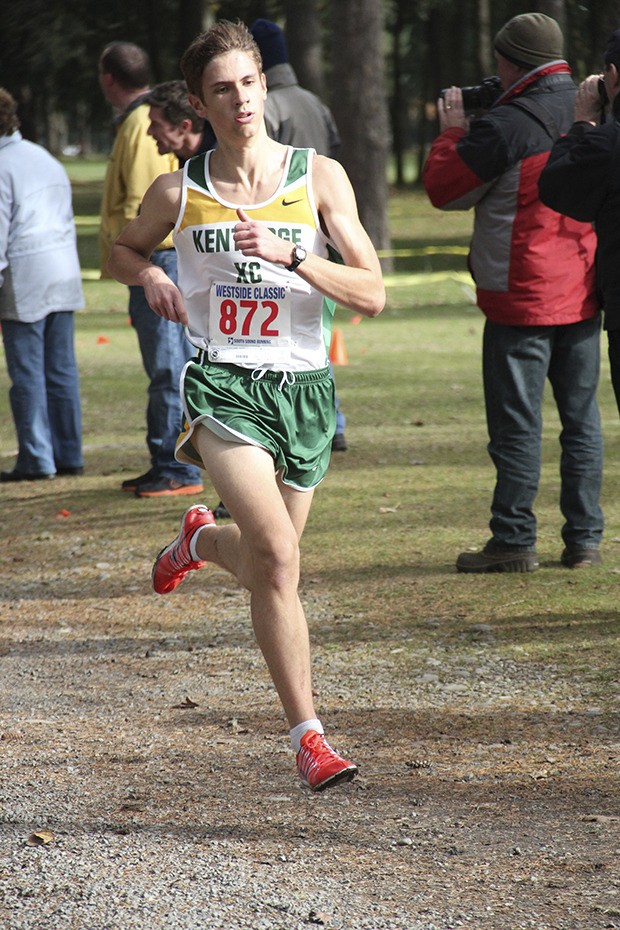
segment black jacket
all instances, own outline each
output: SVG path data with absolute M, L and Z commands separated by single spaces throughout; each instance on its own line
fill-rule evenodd
M 597 283 L 605 312 L 605 329 L 620 329 L 620 121 L 614 119 L 596 128 L 586 122 L 575 122 L 568 133 L 556 141 L 551 151 L 549 159 L 539 179 L 540 199 L 550 208 L 575 219 L 594 223 L 598 239 L 596 258 Z

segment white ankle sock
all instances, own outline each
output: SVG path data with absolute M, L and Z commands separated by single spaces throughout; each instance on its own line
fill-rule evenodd
M 207 524 L 198 528 L 191 538 L 189 546 L 189 551 L 193 561 L 204 561 L 198 554 L 196 550 L 197 541 L 200 534 L 203 530 L 210 527 L 215 524 Z
M 313 730 L 321 734 L 324 733 L 323 727 L 319 719 L 313 718 L 299 724 L 290 730 L 290 737 L 292 746 L 295 753 L 299 752 L 302 737 L 310 730 Z

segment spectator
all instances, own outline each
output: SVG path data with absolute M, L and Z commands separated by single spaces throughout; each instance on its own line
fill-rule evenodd
M 264 19 L 257 19 L 249 28 L 260 50 L 268 91 L 265 107 L 265 120 L 269 136 L 284 144 L 300 147 L 312 147 L 320 154 L 335 158 L 339 156 L 341 140 L 332 113 L 318 96 L 299 85 L 295 72 L 289 62 L 286 38 L 281 28 L 274 22 Z M 336 394 L 336 430 L 332 443 L 332 451 L 346 451 L 348 447 L 345 435 L 346 418 Z M 333 377 L 333 368 L 330 364 Z
M 177 157 L 180 166 L 195 155 L 215 147 L 216 139 L 208 121 L 199 117 L 189 102 L 187 86 L 184 80 L 174 80 L 159 84 L 146 95 L 145 100 L 149 105 L 149 126 L 148 133 L 155 141 L 160 155 L 173 154 Z
M 22 138 L 15 99 L 5 90 L 0 88 L 0 317 L 7 366 L 11 384 L 9 395 L 18 441 L 18 453 L 14 469 L 0 472 L 0 482 L 46 479 L 59 475 L 81 475 L 83 471 L 79 378 L 74 349 L 74 311 L 84 307 L 70 184 L 64 167 L 43 148 Z
M 542 201 L 553 209 L 574 219 L 594 223 L 598 241 L 596 262 L 598 286 L 603 305 L 612 383 L 619 411 L 620 407 L 620 241 L 620 161 L 618 157 L 620 142 L 620 30 L 616 30 L 609 38 L 604 58 L 603 88 L 611 107 L 611 118 L 605 122 L 600 75 L 591 75 L 580 86 L 577 92 L 574 116 L 575 122 L 566 134 L 557 140 L 539 180 L 539 188 Z
M 557 22 L 542 13 L 527 13 L 512 18 L 495 36 L 495 52 L 502 93 L 484 116 L 467 121 L 461 89 L 452 86 L 438 102 L 441 135 L 434 142 L 424 170 L 424 184 L 433 204 L 443 209 L 476 209 L 469 264 L 476 284 L 478 304 L 486 316 L 483 344 L 483 374 L 490 452 L 497 474 L 491 510 L 491 538 L 482 551 L 461 553 L 456 564 L 460 572 L 527 572 L 538 568 L 536 519 L 533 510 L 540 476 L 543 391 L 546 379 L 550 379 L 561 422 L 560 507 L 564 516 L 562 564 L 571 568 L 599 563 L 603 518 L 599 502 L 602 473 L 602 440 L 596 394 L 599 373 L 600 317 L 594 284 L 594 234 L 590 225 L 560 218 L 540 202 L 537 182 L 554 140 L 571 126 L 575 91 L 568 64 L 563 58 L 563 37 Z
M 115 121 L 116 135 L 106 174 L 101 212 L 101 231 L 100 235 L 102 276 L 107 276 L 107 263 L 112 242 L 138 213 L 144 192 L 158 175 L 175 170 L 179 166 L 174 155 L 159 155 L 154 142 L 148 135 L 148 106 L 145 97 L 149 89 L 150 68 L 147 53 L 136 45 L 126 42 L 114 42 L 104 48 L 99 61 L 99 80 L 105 99 L 121 113 Z M 129 315 L 137 334 L 144 368 L 149 379 L 147 413 L 147 444 L 150 456 L 150 467 L 146 473 L 122 482 L 122 489 L 142 497 L 174 496 L 199 493 L 202 489 L 202 482 L 197 468 L 176 462 L 174 455 L 175 442 L 183 419 L 178 385 L 183 366 L 194 354 L 182 328 L 162 319 L 151 312 L 141 287 L 133 286 L 129 289 Z M 167 237 L 153 252 L 153 262 L 166 270 L 171 278 L 176 279 L 177 261 L 171 238 Z
M 150 106 L 149 115 L 150 123 L 148 132 L 155 140 L 160 154 L 174 153 L 177 157 L 181 166 L 191 157 L 214 148 L 217 142 L 209 122 L 199 116 L 189 102 L 188 91 L 185 81 L 176 80 L 157 85 L 145 98 Z M 219 519 L 230 518 L 230 514 L 221 499 L 213 511 L 215 517 Z
M 260 50 L 268 91 L 265 107 L 265 120 L 269 136 L 284 144 L 300 147 L 313 147 L 320 154 L 335 158 L 339 156 L 341 141 L 332 113 L 317 95 L 300 86 L 294 70 L 289 62 L 288 50 L 284 31 L 275 23 L 265 19 L 257 19 L 249 28 Z

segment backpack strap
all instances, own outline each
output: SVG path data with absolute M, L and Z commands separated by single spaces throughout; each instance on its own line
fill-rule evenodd
M 523 97 L 510 101 L 507 105 L 514 106 L 526 112 L 537 121 L 554 142 L 562 135 L 561 131 L 557 124 L 546 108 L 534 97 Z

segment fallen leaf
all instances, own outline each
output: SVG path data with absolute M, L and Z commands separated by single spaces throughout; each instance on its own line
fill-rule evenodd
M 54 834 L 50 831 L 46 830 L 41 830 L 31 833 L 26 842 L 26 845 L 33 847 L 47 845 L 53 843 L 56 839 Z
M 308 922 L 313 924 L 322 925 L 326 925 L 329 921 L 329 917 L 326 913 L 317 911 L 313 909 L 309 912 L 308 918 Z
M 173 709 L 182 709 L 180 710 L 188 709 L 192 709 L 198 707 L 198 703 L 194 702 L 187 696 L 184 703 L 173 705 Z
M 393 513 L 397 512 L 398 508 L 400 505 L 398 504 L 392 507 L 379 507 L 379 513 L 383 514 L 388 513 Z
M 241 725 L 237 719 L 238 718 L 233 718 L 228 722 L 232 732 L 236 735 L 249 732 L 247 728 Z

